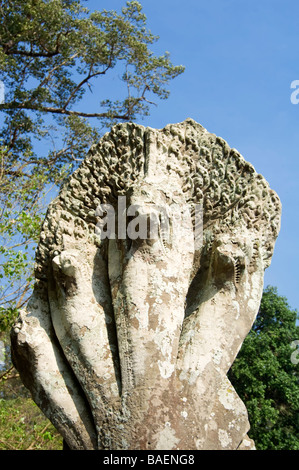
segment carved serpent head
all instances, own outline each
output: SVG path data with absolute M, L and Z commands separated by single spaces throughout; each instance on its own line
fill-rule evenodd
M 48 209 L 36 254 L 36 286 L 31 299 L 12 331 L 13 358 L 26 386 L 31 390 L 34 399 L 63 435 L 71 448 L 122 449 L 186 449 L 237 448 L 246 435 L 249 426 L 244 406 L 227 380 L 226 374 L 255 318 L 262 293 L 264 269 L 269 265 L 280 226 L 280 201 L 265 180 L 236 150 L 192 120 L 156 130 L 133 124 L 119 124 L 93 146 L 82 164 L 67 181 Z M 108 236 L 103 236 L 104 224 L 98 221 L 105 209 L 112 226 Z M 194 236 L 200 228 L 200 244 Z

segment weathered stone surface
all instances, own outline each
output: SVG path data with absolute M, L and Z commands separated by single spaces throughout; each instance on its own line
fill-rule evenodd
M 35 401 L 61 433 L 71 449 L 252 449 L 255 445 L 247 436 L 249 424 L 245 407 L 228 380 L 226 375 L 255 319 L 262 294 L 264 269 L 269 266 L 280 224 L 280 201 L 265 180 L 236 150 L 189 118 L 185 122 L 157 130 L 133 124 L 117 125 L 93 147 L 80 167 L 68 180 L 48 209 L 36 255 L 36 285 L 33 295 L 12 331 L 13 360 Z M 109 204 L 116 209 L 118 228 L 126 215 L 119 207 L 119 196 L 125 197 L 126 206 L 139 205 L 139 226 L 151 215 L 157 226 L 156 237 L 133 238 L 119 229 L 115 237 L 103 239 L 103 226 L 98 210 L 101 204 Z M 194 243 L 195 206 L 203 209 L 203 227 L 202 244 Z M 163 216 L 168 217 L 168 225 L 163 224 Z M 162 216 L 156 213 L 163 206 Z

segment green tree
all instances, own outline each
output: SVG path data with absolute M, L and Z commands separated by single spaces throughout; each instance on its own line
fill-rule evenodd
M 131 121 L 148 114 L 154 98 L 165 99 L 169 97 L 168 82 L 181 74 L 185 67 L 173 65 L 167 52 L 160 56 L 153 53 L 150 48 L 158 39 L 148 28 L 141 4 L 135 0 L 127 2 L 120 13 L 106 10 L 89 12 L 81 0 L 0 0 L 0 79 L 5 87 L 5 99 L 0 104 L 2 118 L 0 130 L 1 157 L 0 180 L 0 274 L 2 285 L 0 292 L 0 303 L 2 310 L 2 325 L 6 324 L 4 317 L 8 312 L 12 313 L 25 302 L 30 290 L 32 267 L 32 249 L 38 238 L 45 194 L 52 185 L 60 185 L 65 177 L 76 168 L 93 142 L 97 140 L 104 131 L 116 122 Z M 102 88 L 97 87 L 93 109 L 86 109 L 83 98 L 86 92 L 92 91 L 101 78 Z M 118 86 L 113 96 L 106 96 L 107 75 L 120 78 Z
M 251 429 L 249 435 L 254 439 L 257 449 L 264 450 L 299 450 L 299 376 L 298 372 L 299 354 L 295 348 L 299 343 L 299 327 L 296 322 L 298 318 L 297 313 L 290 308 L 285 298 L 278 295 L 276 288 L 268 286 L 264 291 L 258 315 L 252 329 L 246 338 L 238 355 L 229 373 L 229 377 L 237 392 L 247 407 Z
M 161 56 L 154 55 L 148 47 L 158 39 L 146 27 L 146 18 L 138 1 L 127 2 L 120 15 L 114 11 L 90 12 L 77 0 L 6 0 L 0 2 L 1 7 L 0 42 L 0 65 L 1 77 L 6 89 L 5 102 L 0 105 L 0 110 L 5 113 L 5 123 L 2 130 L 2 139 L 10 152 L 11 158 L 22 162 L 26 166 L 30 165 L 47 167 L 51 176 L 66 163 L 73 164 L 82 157 L 82 151 L 97 137 L 99 127 L 113 124 L 119 121 L 133 120 L 149 112 L 150 97 L 157 96 L 165 100 L 169 94 L 167 87 L 169 80 L 183 72 L 183 66 L 173 66 L 167 53 Z M 105 96 L 101 99 L 95 98 L 94 109 L 86 111 L 82 99 L 87 89 L 91 89 L 96 79 L 102 78 L 115 68 L 125 87 L 117 90 L 118 97 L 114 99 Z M 33 153 L 34 139 L 44 139 L 54 134 L 53 129 L 63 131 L 63 145 L 41 157 Z M 89 123 L 88 118 L 95 118 L 97 122 L 94 128 Z M 52 125 L 45 121 L 46 116 L 54 118 Z
M 0 332 L 9 328 L 17 313 L 18 309 L 22 307 L 26 301 L 33 281 L 33 269 L 34 247 L 38 239 L 44 208 L 45 189 L 47 178 L 41 171 L 30 176 L 20 174 L 17 178 L 11 178 L 9 173 L 4 171 L 4 168 L 8 168 L 7 163 L 10 154 L 5 147 L 0 146 L 0 273 Z M 10 166 L 11 172 L 19 172 L 20 165 L 16 160 L 14 166 Z

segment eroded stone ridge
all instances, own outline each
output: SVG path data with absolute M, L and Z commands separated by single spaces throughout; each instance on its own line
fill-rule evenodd
M 236 150 L 189 118 L 183 122 L 157 130 L 134 124 L 118 124 L 91 148 L 83 163 L 68 180 L 48 209 L 36 254 L 36 283 L 33 295 L 12 331 L 12 346 L 14 362 L 37 404 L 58 429 L 71 449 L 245 449 L 255 447 L 247 436 L 249 425 L 246 410 L 226 376 L 256 316 L 262 294 L 264 269 L 269 266 L 280 225 L 280 200 L 264 179 Z M 97 208 L 105 203 L 115 208 L 118 220 L 125 216 L 117 211 L 119 196 L 125 197 L 127 205 L 138 205 L 140 217 L 154 216 L 157 207 L 167 207 L 167 214 L 183 214 L 179 230 L 175 230 L 176 220 L 170 215 L 167 235 L 161 221 L 156 239 L 121 237 L 102 238 Z M 195 207 L 202 206 L 202 246 L 194 244 Z

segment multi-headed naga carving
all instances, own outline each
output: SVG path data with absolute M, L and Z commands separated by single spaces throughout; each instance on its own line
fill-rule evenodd
M 249 426 L 246 409 L 229 382 L 226 375 L 255 319 L 262 294 L 264 269 L 269 266 L 280 224 L 280 201 L 261 175 L 222 139 L 217 137 L 189 118 L 183 123 L 156 130 L 133 124 L 118 124 L 93 147 L 80 167 L 63 186 L 58 197 L 49 205 L 36 254 L 36 283 L 32 297 L 12 331 L 13 360 L 35 401 L 61 433 L 71 449 L 229 449 L 252 448 L 253 444 L 247 436 Z M 156 228 L 154 237 L 129 237 L 129 223 L 137 229 L 149 215 Z M 112 207 L 117 228 L 104 237 L 99 207 Z M 196 207 L 202 207 L 202 243 L 195 243 Z M 138 224 L 127 213 L 129 206 L 138 207 Z

